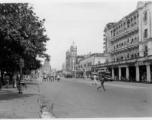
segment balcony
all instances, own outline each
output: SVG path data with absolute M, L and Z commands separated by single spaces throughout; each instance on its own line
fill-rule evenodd
M 111 42 L 115 41 L 115 40 L 123 38 L 123 37 L 128 35 L 136 31 L 138 31 L 138 27 L 139 29 L 138 25 L 133 26 L 135 27 L 131 27 L 125 30 L 121 33 L 115 36 L 110 39 Z
M 104 40 L 103 44 L 106 45 L 106 42 Z
M 116 48 L 118 49 L 113 49 L 110 51 L 108 52 L 111 54 L 118 53 L 116 52 L 124 51 L 130 49 L 131 49 L 138 46 L 139 44 L 138 40 L 137 42 L 134 42 L 130 44 L 125 45 L 122 47 Z

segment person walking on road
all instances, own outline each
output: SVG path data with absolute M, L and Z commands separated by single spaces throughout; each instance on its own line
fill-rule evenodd
M 60 79 L 59 73 L 57 76 L 58 83 Z
M 100 74 L 99 72 L 99 81 L 101 82 L 101 86 L 98 87 L 97 90 L 102 87 L 103 87 L 104 91 L 106 91 L 104 85 L 105 80 L 105 76 Z
M 93 76 L 94 81 L 93 79 L 94 82 L 91 84 L 97 85 L 97 81 L 96 78 L 97 80 L 97 75 L 95 73 Z

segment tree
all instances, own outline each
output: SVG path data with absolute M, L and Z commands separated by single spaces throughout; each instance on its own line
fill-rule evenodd
M 1 54 L 0 61 L 0 68 L 3 72 L 3 70 L 11 71 L 9 70 L 15 71 L 13 70 L 18 69 L 18 63 L 20 58 L 24 58 L 25 64 L 26 69 L 35 69 L 40 67 L 41 66 L 40 61 L 36 59 L 38 57 L 37 56 L 49 59 L 51 57 L 45 53 L 46 49 L 46 44 L 45 44 L 49 39 L 45 33 L 46 31 L 44 25 L 45 19 L 41 20 L 36 15 L 33 11 L 33 7 L 31 4 L 25 3 L 14 3 L 10 4 L 0 4 L 0 56 Z

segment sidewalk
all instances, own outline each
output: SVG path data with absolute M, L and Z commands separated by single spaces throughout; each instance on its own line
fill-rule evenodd
M 37 81 L 35 80 L 31 81 L 26 81 L 27 83 L 27 90 L 25 89 L 23 90 L 23 94 L 19 94 L 17 88 L 13 88 L 11 84 L 8 89 L 3 86 L 2 90 L 0 90 L 0 118 L 6 119 L 15 118 L 23 119 L 24 118 L 40 118 L 39 114 L 40 108 L 38 100 L 39 98 L 37 85 Z

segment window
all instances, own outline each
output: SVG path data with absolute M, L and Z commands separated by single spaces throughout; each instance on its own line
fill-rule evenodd
M 144 38 L 147 38 L 148 36 L 148 29 L 145 29 L 144 32 Z
M 129 52 L 127 55 L 127 58 L 129 58 Z
M 127 21 L 127 25 L 129 28 L 130 24 L 130 20 Z
M 144 15 L 143 20 L 146 21 L 147 21 L 147 11 L 143 13 L 145 14 Z
M 148 49 L 146 45 L 145 47 L 144 56 L 147 56 L 148 54 Z

